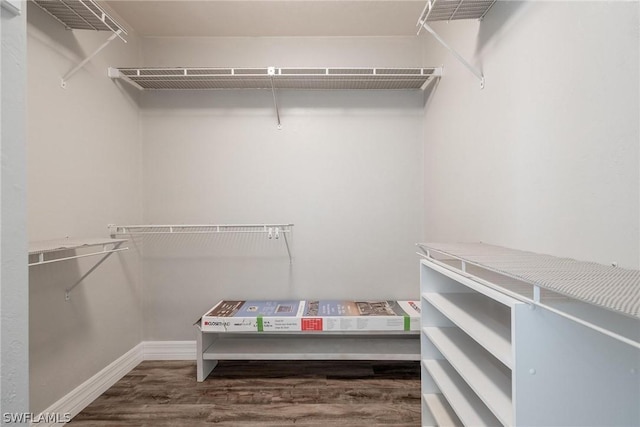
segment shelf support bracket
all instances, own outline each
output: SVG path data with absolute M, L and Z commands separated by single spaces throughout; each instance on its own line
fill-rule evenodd
M 75 67 L 62 77 L 61 82 L 61 87 L 66 89 L 68 80 L 88 62 L 92 59 L 107 46 L 112 41 L 117 37 L 120 37 L 126 44 L 126 40 L 121 37 L 122 30 L 118 29 L 99 47 L 90 55 L 81 62 Z
M 534 285 L 533 290 L 533 298 L 534 302 L 539 303 L 541 302 L 541 294 L 540 287 Z
M 290 263 L 290 264 L 294 263 L 292 261 L 292 256 L 291 251 L 287 237 L 286 233 L 283 233 L 283 235 L 287 251 Z
M 113 249 L 109 250 L 108 251 L 105 247 L 102 251 L 106 254 L 97 262 L 69 288 L 65 289 L 65 301 L 70 301 L 70 295 L 73 289 L 77 287 L 82 281 L 94 271 L 107 259 L 114 253 L 124 250 L 129 248 L 119 248 L 123 242 L 120 242 L 114 245 Z
M 430 258 L 430 252 L 422 246 L 420 244 L 416 244 L 416 246 L 423 252 L 421 253 L 416 253 L 419 255 L 426 258 Z
M 120 70 L 116 68 L 112 67 L 108 67 L 107 74 L 108 77 L 112 79 L 120 79 L 133 86 L 137 89 L 140 90 L 144 90 L 144 88 L 137 83 L 132 80 L 127 76 L 120 72 Z
M 275 67 L 268 67 L 268 74 L 270 77 L 271 86 L 274 104 L 276 113 L 277 121 L 277 128 L 278 130 L 282 130 L 282 126 L 280 118 L 279 110 L 277 100 L 275 89 L 274 81 L 275 71 Z
M 474 67 L 467 61 L 454 49 L 445 42 L 425 21 L 420 21 L 420 26 L 430 33 L 441 45 L 451 52 L 451 54 L 471 72 L 475 76 L 480 80 L 480 88 L 483 89 L 485 85 L 485 79 L 481 71 Z

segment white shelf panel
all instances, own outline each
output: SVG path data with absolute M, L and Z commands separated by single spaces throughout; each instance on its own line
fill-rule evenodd
M 312 334 L 308 337 L 297 335 L 288 337 L 280 336 L 220 337 L 203 353 L 203 360 L 355 360 L 394 360 L 403 361 L 420 360 L 420 341 L 418 336 L 398 337 L 389 336 L 371 337 L 328 337 Z
M 485 283 L 481 283 L 477 277 L 457 269 L 438 260 L 431 258 L 421 259 L 421 263 L 430 269 L 468 288 L 486 296 L 500 303 L 512 308 L 523 299 L 520 295 L 511 294 L 498 286 L 492 285 L 490 286 Z M 434 290 L 427 288 L 423 291 L 431 292 Z
M 462 426 L 462 423 L 443 395 L 439 393 L 433 394 L 423 394 L 423 398 L 426 404 L 434 418 L 438 427 Z
M 452 407 L 460 421 L 465 425 L 470 426 L 496 426 L 501 424 L 498 420 L 446 360 L 424 360 L 422 363 Z
M 470 336 L 509 368 L 513 367 L 510 324 L 511 316 L 508 308 L 492 301 L 481 295 L 472 293 L 426 293 L 422 296 L 439 311 Z
M 423 89 L 430 80 L 441 75 L 441 68 L 276 68 L 266 67 L 262 68 L 126 68 L 110 69 L 110 75 L 115 78 L 122 78 L 135 84 L 141 89 L 163 90 L 172 89 L 270 89 L 331 90 L 382 90 Z
M 511 378 L 498 368 L 491 360 L 489 354 L 463 331 L 454 327 L 443 328 L 425 327 L 422 331 L 450 363 L 471 388 L 493 413 L 503 425 L 513 425 L 513 406 L 511 396 Z

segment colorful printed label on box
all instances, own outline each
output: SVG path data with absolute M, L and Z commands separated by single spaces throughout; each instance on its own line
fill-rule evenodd
M 240 332 L 287 331 L 300 331 L 300 317 L 304 306 L 303 301 L 296 300 L 276 301 L 263 301 L 250 300 L 246 301 L 221 301 L 202 317 L 201 327 L 203 331 Z
M 304 330 L 317 330 L 321 327 L 323 331 L 405 331 L 418 330 L 419 326 L 420 309 L 418 303 L 411 301 L 355 301 L 333 300 L 314 300 L 306 302 L 302 326 Z M 311 329 L 311 323 L 304 321 L 308 318 L 314 320 L 313 329 Z

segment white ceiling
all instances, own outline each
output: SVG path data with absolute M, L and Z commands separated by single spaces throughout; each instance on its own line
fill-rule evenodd
M 284 0 L 108 0 L 108 5 L 140 35 L 162 37 L 217 37 L 272 36 L 277 37 L 300 36 L 408 36 L 417 34 L 416 23 L 426 0 Z

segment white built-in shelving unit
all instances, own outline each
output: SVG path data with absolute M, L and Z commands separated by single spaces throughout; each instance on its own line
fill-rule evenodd
M 420 244 L 422 252 L 421 269 L 422 325 L 421 344 L 423 412 L 423 425 L 450 425 L 621 426 L 640 425 L 640 287 L 640 272 L 519 251 L 483 244 Z

